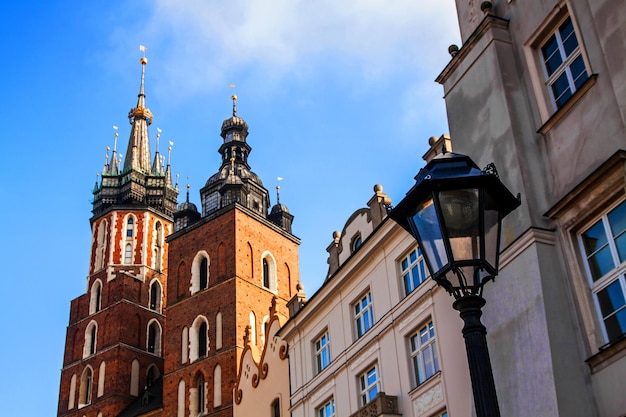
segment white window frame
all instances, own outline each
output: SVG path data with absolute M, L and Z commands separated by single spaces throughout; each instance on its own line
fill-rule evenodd
M 323 333 L 318 336 L 313 343 L 314 354 L 315 362 L 315 368 L 316 374 L 320 373 L 330 365 L 331 361 L 330 339 L 328 330 L 326 329 Z M 326 358 L 326 361 L 323 359 Z
M 357 379 L 359 394 L 359 405 L 362 407 L 374 400 L 379 393 L 382 392 L 381 385 L 379 368 L 377 364 L 373 364 L 367 368 L 367 370 L 360 374 Z M 370 383 L 370 375 L 373 375 L 374 379 Z M 375 394 L 372 396 L 372 391 Z
M 539 131 L 545 134 L 567 111 L 577 100 L 594 82 L 588 82 L 594 78 L 584 45 L 584 39 L 578 27 L 575 17 L 570 12 L 568 5 L 569 1 L 563 1 L 557 5 L 547 17 L 544 22 L 534 33 L 525 44 L 524 51 L 529 68 L 529 73 L 535 95 L 537 99 L 538 108 L 543 124 Z M 571 20 L 578 45 L 551 76 L 548 75 L 541 49 L 569 17 Z M 557 79 L 578 56 L 582 57 L 584 63 L 586 75 L 586 81 L 581 84 L 578 89 L 574 89 L 570 98 L 559 108 L 554 99 L 550 82 Z
M 427 269 L 423 255 L 419 247 L 416 246 L 398 261 L 398 265 L 401 282 L 401 286 L 404 292 L 404 296 L 407 296 L 420 286 L 428 277 Z
M 553 105 L 553 110 L 556 111 L 563 107 L 565 103 L 580 87 L 575 85 L 579 78 L 584 76 L 583 84 L 588 79 L 590 74 L 583 55 L 579 36 L 571 16 L 567 14 L 556 22 L 552 31 L 541 43 L 538 50 L 544 71 L 545 83 Z M 560 55 L 561 63 L 550 75 L 546 62 L 546 59 L 543 53 L 543 47 L 554 38 L 557 48 L 550 56 Z M 553 87 L 556 83 L 565 74 L 568 86 L 568 90 L 562 91 L 558 97 L 555 97 Z M 584 66 L 584 71 L 575 80 L 571 69 L 574 63 L 580 57 Z M 565 39 L 562 38 L 561 29 L 568 19 L 572 26 L 572 33 Z M 569 40 L 573 36 L 576 41 L 577 45 L 568 55 L 565 49 L 565 41 Z M 569 90 L 571 96 L 559 105 L 559 100 Z
M 374 326 L 375 322 L 374 315 L 372 295 L 370 289 L 356 300 L 351 306 L 353 314 L 353 318 L 355 329 L 355 334 L 357 339 L 361 337 Z
M 440 371 L 439 361 L 437 352 L 436 341 L 436 336 L 432 320 L 429 321 L 418 327 L 419 328 L 408 337 L 408 342 L 414 387 L 420 386 L 429 379 Z M 432 367 L 432 372 L 426 368 L 429 362 Z
M 316 413 L 316 417 L 335 417 L 336 413 L 335 402 L 333 397 L 332 397 L 326 401 L 323 405 L 317 408 Z
M 613 311 L 612 313 L 605 316 L 602 310 L 600 299 L 600 294 L 611 286 L 617 284 L 621 292 L 622 297 L 626 300 L 626 254 L 624 254 L 625 261 L 620 261 L 619 255 L 615 239 L 626 235 L 626 231 L 622 231 L 617 236 L 613 236 L 608 216 L 621 205 L 626 204 L 626 200 L 622 200 L 612 205 L 599 216 L 583 228 L 577 235 L 579 248 L 594 301 L 597 315 L 600 325 L 605 343 L 610 343 L 619 340 L 624 337 L 625 332 L 621 335 L 616 335 L 612 337 L 607 330 L 606 319 L 614 316 L 621 312 L 626 312 L 626 303 Z M 613 263 L 613 268 L 601 276 L 595 278 L 595 280 L 589 264 L 588 258 L 598 253 L 603 249 L 608 247 L 611 259 Z M 602 247 L 588 255 L 584 245 L 583 235 L 597 225 L 601 225 L 607 241 Z

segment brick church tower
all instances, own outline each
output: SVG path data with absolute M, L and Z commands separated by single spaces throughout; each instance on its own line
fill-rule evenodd
M 164 370 L 162 339 L 165 321 L 168 258 L 166 236 L 173 232 L 173 221 L 178 191 L 172 184 L 169 160 L 166 168 L 157 149 L 151 166 L 148 132 L 153 116 L 145 104 L 144 77 L 147 60 L 144 56 L 140 61 L 142 67 L 141 82 L 137 105 L 128 113 L 131 129 L 124 165 L 115 145 L 110 159 L 108 149 L 101 180 L 94 188 L 91 251 L 86 293 L 72 301 L 60 385 L 58 416 L 115 417 L 137 398 L 145 388 L 160 383 Z
M 109 159 L 108 149 L 101 180 L 94 189 L 91 255 L 86 293 L 72 301 L 60 387 L 58 415 L 83 417 L 192 416 L 233 416 L 233 393 L 241 354 L 248 340 L 258 347 L 263 347 L 270 306 L 275 305 L 278 313 L 288 317 L 286 302 L 295 294 L 299 278 L 298 251 L 299 239 L 290 233 L 293 217 L 280 201 L 271 208 L 268 191 L 249 165 L 248 124 L 237 115 L 235 95 L 233 99 L 233 114 L 223 122 L 221 130 L 221 166 L 200 191 L 201 211 L 189 199 L 189 185 L 186 201 L 176 207 L 177 186 L 172 185 L 169 158 L 166 166 L 157 149 L 151 165 L 148 132 L 153 116 L 145 104 L 144 77 L 147 61 L 144 56 L 139 97 L 136 107 L 130 110 L 131 133 L 123 166 L 115 145 Z
M 200 213 L 187 197 L 174 215 L 176 231 L 168 237 L 170 270 L 167 289 L 168 301 L 165 345 L 165 373 L 163 384 L 163 416 L 233 416 L 233 389 L 236 382 L 238 366 L 246 336 L 259 347 L 263 345 L 270 307 L 275 296 L 278 309 L 287 317 L 286 304 L 295 292 L 299 278 L 298 251 L 299 239 L 291 234 L 292 214 L 279 202 L 270 209 L 269 195 L 260 178 L 251 170 L 247 160 L 252 147 L 247 143 L 248 125 L 236 112 L 236 96 L 233 96 L 233 114 L 223 122 L 221 130 L 222 143 L 218 150 L 221 155 L 221 166 L 200 191 L 202 205 Z

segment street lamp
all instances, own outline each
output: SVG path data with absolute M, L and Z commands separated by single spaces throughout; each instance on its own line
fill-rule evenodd
M 480 319 L 485 301 L 482 295 L 483 285 L 498 274 L 501 219 L 520 205 L 520 198 L 515 196 L 501 183 L 494 165 L 490 163 L 483 171 L 467 156 L 454 153 L 443 153 L 432 159 L 415 177 L 416 183 L 398 205 L 389 211 L 389 216 L 416 238 L 434 281 L 454 297 L 453 308 L 458 310 L 464 322 L 463 334 L 465 341 L 477 417 L 499 417 L 500 415 L 486 339 L 486 330 Z

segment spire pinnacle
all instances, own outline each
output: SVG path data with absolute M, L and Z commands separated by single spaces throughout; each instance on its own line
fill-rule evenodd
M 119 171 L 119 167 L 117 149 L 116 150 L 117 144 L 117 140 L 119 135 L 117 131 L 118 127 L 115 125 L 113 125 L 114 133 L 114 143 L 113 150 L 111 158 L 111 163 L 109 169 L 109 173 L 112 174 L 117 174 Z M 119 155 L 120 159 L 122 155 Z
M 145 56 L 146 47 L 141 44 L 140 49 L 144 56 L 139 60 L 142 67 L 140 89 L 138 97 L 137 106 L 129 111 L 128 117 L 132 128 L 129 140 L 127 152 L 127 156 L 133 156 L 130 158 L 126 158 L 124 165 L 124 170 L 132 169 L 141 170 L 146 172 L 150 172 L 150 156 L 148 134 L 147 128 L 152 122 L 153 116 L 150 110 L 145 106 L 145 68 L 148 62 Z
M 233 117 L 236 117 L 237 115 L 237 111 L 236 106 L 237 96 L 233 94 L 231 97 L 231 98 L 233 102 Z
M 153 162 L 152 168 L 152 172 L 155 174 L 162 174 L 163 172 L 163 164 L 162 159 L 163 159 L 159 152 L 159 142 L 162 130 L 159 128 L 157 128 L 156 141 L 156 149 Z
M 168 160 L 166 169 L 165 173 L 167 185 L 171 186 L 172 184 L 171 171 L 170 160 L 172 147 L 170 145 L 168 148 Z
M 99 180 L 100 174 L 98 173 L 96 173 L 96 180 L 93 192 L 94 192 L 94 193 L 98 191 L 99 187 Z
M 106 148 L 105 161 L 103 172 L 104 174 L 109 173 L 110 169 L 109 162 L 109 153 L 110 147 L 107 146 Z
M 277 185 L 276 187 L 277 199 L 277 204 L 280 205 L 280 186 Z

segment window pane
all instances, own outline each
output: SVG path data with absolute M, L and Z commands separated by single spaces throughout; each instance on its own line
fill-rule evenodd
M 622 263 L 626 258 L 626 233 L 625 233 L 621 235 L 615 240 L 616 247 L 619 255 L 620 262 L 621 261 Z
M 594 282 L 609 272 L 614 268 L 614 263 L 608 246 L 605 246 L 604 248 L 588 259 L 589 268 Z
M 582 235 L 583 244 L 587 257 L 594 252 L 599 249 L 607 243 L 607 239 L 603 224 L 599 221 Z
M 371 388 L 368 392 L 368 401 L 371 401 L 377 396 L 378 392 L 378 388 L 375 384 L 375 386 Z
M 571 19 L 568 18 L 561 26 L 559 30 L 561 37 L 566 56 L 569 56 L 572 52 L 578 45 L 578 44 Z
M 609 342 L 620 338 L 626 333 L 626 309 L 623 308 L 616 314 L 606 319 L 605 322 Z
M 588 78 L 583 58 L 580 54 L 572 63 L 570 66 L 570 70 L 573 78 L 576 89 L 580 88 Z
M 364 324 L 363 325 L 365 331 L 369 330 L 370 326 L 370 318 L 369 311 L 365 311 L 363 315 L 363 320 Z
M 541 49 L 546 68 L 549 76 L 553 74 L 556 69 L 562 64 L 562 59 L 560 54 L 558 50 L 558 44 L 555 36 L 553 35 L 544 45 Z
M 619 280 L 614 282 L 606 288 L 598 293 L 598 299 L 603 317 L 607 317 L 624 306 L 626 302 L 620 284 Z
M 626 202 L 624 202 L 610 212 L 607 216 L 611 227 L 611 232 L 613 236 L 617 236 L 621 234 L 626 228 Z
M 572 93 L 569 86 L 569 82 L 567 78 L 567 75 L 564 71 L 556 80 L 552 85 L 553 94 L 558 108 L 562 107 L 565 102 L 571 97 Z

